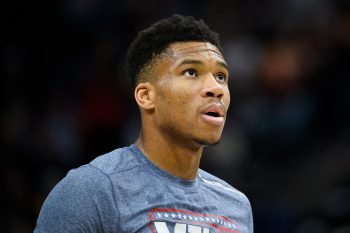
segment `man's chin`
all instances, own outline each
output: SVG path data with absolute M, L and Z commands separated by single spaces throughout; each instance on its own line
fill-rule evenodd
M 194 141 L 200 145 L 205 147 L 206 146 L 211 146 L 216 145 L 220 143 L 220 138 L 215 140 L 210 140 L 200 139 L 198 138 Z

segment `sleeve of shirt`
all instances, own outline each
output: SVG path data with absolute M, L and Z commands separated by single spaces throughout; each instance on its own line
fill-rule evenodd
M 49 233 L 53 232 L 58 233 L 75 233 L 118 232 L 118 212 L 114 198 L 114 190 L 108 176 L 98 169 L 90 165 L 86 165 L 77 169 L 70 171 L 64 179 L 58 183 L 48 196 L 43 205 L 39 215 L 34 233 Z
M 253 233 L 254 231 L 253 216 L 251 206 L 249 202 L 249 219 L 248 223 L 249 227 L 249 232 Z

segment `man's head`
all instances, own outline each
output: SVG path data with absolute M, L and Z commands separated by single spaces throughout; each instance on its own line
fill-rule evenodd
M 228 68 L 222 55 L 217 34 L 209 29 L 203 21 L 197 21 L 190 17 L 176 15 L 159 22 L 141 32 L 132 44 L 129 50 L 127 59 L 128 63 L 127 67 L 129 74 L 134 79 L 134 94 L 141 111 L 143 132 L 150 137 L 159 137 L 155 140 L 165 140 L 169 142 L 195 147 L 216 143 L 219 141 L 226 117 L 226 113 L 230 102 L 230 96 L 228 88 Z
M 131 44 L 127 53 L 126 64 L 126 69 L 128 74 L 131 79 L 133 89 L 141 81 L 148 81 L 147 79 L 152 78 L 147 75 L 147 72 L 152 68 L 152 64 L 162 53 L 166 51 L 170 44 L 177 42 L 192 41 L 197 41 L 208 42 L 216 46 L 221 52 L 221 48 L 218 34 L 209 29 L 203 20 L 196 21 L 192 16 L 174 15 L 166 19 L 159 21 L 148 28 L 140 32 Z

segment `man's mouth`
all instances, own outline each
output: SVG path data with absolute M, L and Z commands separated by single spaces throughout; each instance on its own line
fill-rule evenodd
M 214 112 L 213 111 L 205 113 L 206 115 L 214 117 L 220 117 L 220 114 L 218 112 Z
M 206 123 L 217 126 L 221 126 L 224 124 L 225 120 L 224 115 L 225 117 L 225 110 L 222 104 L 210 104 L 201 111 L 202 115 L 202 118 Z

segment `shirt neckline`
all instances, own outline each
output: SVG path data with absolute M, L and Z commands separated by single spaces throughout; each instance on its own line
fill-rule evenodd
M 194 187 L 195 191 L 197 189 L 199 184 L 198 179 L 198 172 L 195 179 L 186 179 L 173 175 L 166 171 L 160 168 L 147 158 L 147 157 L 135 144 L 131 144 L 133 145 L 130 145 L 130 149 L 134 152 L 133 154 L 135 155 L 138 160 L 147 165 L 147 167 L 151 169 L 151 171 L 164 178 L 169 180 L 172 184 L 186 188 L 193 189 Z

